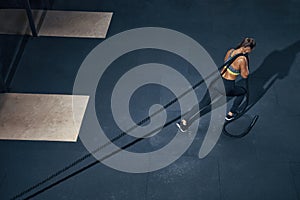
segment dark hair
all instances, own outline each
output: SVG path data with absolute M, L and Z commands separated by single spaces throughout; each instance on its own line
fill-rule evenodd
M 252 50 L 256 45 L 256 43 L 254 39 L 252 38 L 244 38 L 240 44 L 235 48 L 237 49 L 243 47 L 250 47 Z

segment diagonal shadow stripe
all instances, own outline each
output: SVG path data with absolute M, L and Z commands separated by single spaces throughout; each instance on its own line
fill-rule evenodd
M 179 97 L 175 98 L 165 105 L 162 108 L 151 115 L 145 118 L 139 122 L 134 126 L 126 131 L 122 132 L 118 136 L 114 137 L 111 141 L 97 148 L 93 151 L 83 156 L 67 166 L 34 185 L 14 196 L 11 200 L 14 200 L 19 198 L 43 185 L 58 176 L 72 168 L 83 161 L 90 157 L 95 153 L 103 149 L 112 143 L 116 141 L 124 136 L 129 132 L 148 121 L 152 117 L 156 115 L 161 112 L 175 103 L 181 98 L 198 87 L 202 84 L 208 79 L 215 74 L 219 73 L 219 70 L 224 67 L 228 67 L 236 58 L 244 54 L 237 54 L 230 59 L 226 62 L 217 70 L 213 72 L 203 79 L 194 85 L 189 89 L 185 92 L 180 95 Z M 119 150 L 115 151 L 92 163 L 55 182 L 41 189 L 29 196 L 24 199 L 29 199 L 41 193 L 46 191 L 72 177 L 84 171 L 89 168 L 119 152 L 123 149 L 125 149 L 145 139 L 145 137 L 141 137 L 129 143 L 124 146 Z M 181 115 L 164 124 L 166 125 L 159 127 L 151 132 L 146 134 L 145 136 L 149 136 L 162 128 L 164 128 L 175 122 L 181 118 Z M 225 73 L 226 69 L 222 72 Z

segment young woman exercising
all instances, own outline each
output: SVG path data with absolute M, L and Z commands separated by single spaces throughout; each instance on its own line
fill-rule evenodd
M 196 118 L 200 116 L 199 114 L 201 110 L 210 105 L 214 98 L 221 94 L 230 97 L 236 97 L 231 108 L 225 118 L 228 121 L 232 120 L 236 117 L 238 108 L 242 102 L 245 95 L 247 91 L 243 87 L 235 85 L 235 81 L 240 74 L 242 78 L 246 79 L 249 74 L 248 65 L 248 61 L 246 56 L 239 56 L 233 61 L 231 65 L 227 67 L 225 66 L 221 71 L 222 78 L 222 82 L 225 88 L 225 94 L 223 94 L 221 87 L 220 89 L 220 84 L 213 84 L 210 86 L 211 88 L 208 92 L 208 90 L 200 102 L 199 105 L 195 105 L 184 117 L 180 122 L 176 123 L 181 132 L 186 132 L 188 128 Z M 244 38 L 240 44 L 236 48 L 228 50 L 225 57 L 224 61 L 226 62 L 236 55 L 239 54 L 243 55 L 248 54 L 252 51 L 256 44 L 255 40 L 252 38 Z

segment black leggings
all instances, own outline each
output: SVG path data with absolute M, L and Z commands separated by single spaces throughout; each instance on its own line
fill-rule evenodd
M 202 113 L 203 109 L 207 108 L 215 98 L 221 95 L 228 97 L 235 97 L 233 104 L 230 110 L 232 113 L 236 113 L 238 109 L 238 108 L 242 102 L 246 93 L 246 89 L 240 86 L 235 85 L 235 81 L 233 80 L 228 80 L 223 78 L 215 81 L 209 86 L 210 89 L 206 91 L 205 95 L 199 103 L 198 105 L 193 106 L 191 110 L 186 114 L 185 115 L 183 119 L 191 123 L 202 115 Z M 221 84 L 224 84 L 225 92 L 221 88 Z

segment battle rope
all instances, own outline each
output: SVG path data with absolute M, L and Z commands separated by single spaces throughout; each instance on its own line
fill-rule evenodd
M 126 131 L 122 132 L 118 136 L 114 137 L 111 141 L 97 148 L 92 152 L 85 155 L 53 174 L 49 176 L 45 179 L 30 187 L 18 194 L 11 198 L 13 200 L 17 199 L 32 191 L 42 185 L 46 183 L 65 172 L 90 157 L 97 152 L 126 135 L 129 132 L 148 121 L 152 117 L 156 115 L 165 109 L 169 107 L 175 103 L 181 98 L 201 85 L 206 80 L 215 74 L 220 72 L 218 71 L 225 67 L 225 70 L 238 56 L 242 56 L 246 55 L 241 53 L 237 54 L 227 61 L 217 70 L 213 72 L 203 79 L 194 85 L 189 89 L 178 97 L 174 99 L 157 111 L 151 115 L 145 118 L 139 122 L 134 126 Z M 108 158 L 108 156 L 106 156 L 101 159 L 94 162 L 82 168 L 63 178 L 45 187 L 25 198 L 25 199 L 29 199 L 64 181 L 91 167 L 100 162 Z M 159 130 L 172 124 L 181 118 L 180 116 L 168 122 L 163 126 L 156 129 L 150 133 L 145 135 L 150 135 L 155 131 Z M 145 138 L 139 138 L 122 147 L 121 149 L 125 149 L 140 141 Z M 108 155 L 111 156 L 118 152 L 114 152 Z M 251 130 L 252 126 L 246 134 Z M 225 128 L 226 124 L 225 123 L 224 128 L 226 132 Z M 225 132 L 225 134 L 231 135 Z M 225 71 L 221 75 L 226 72 Z

